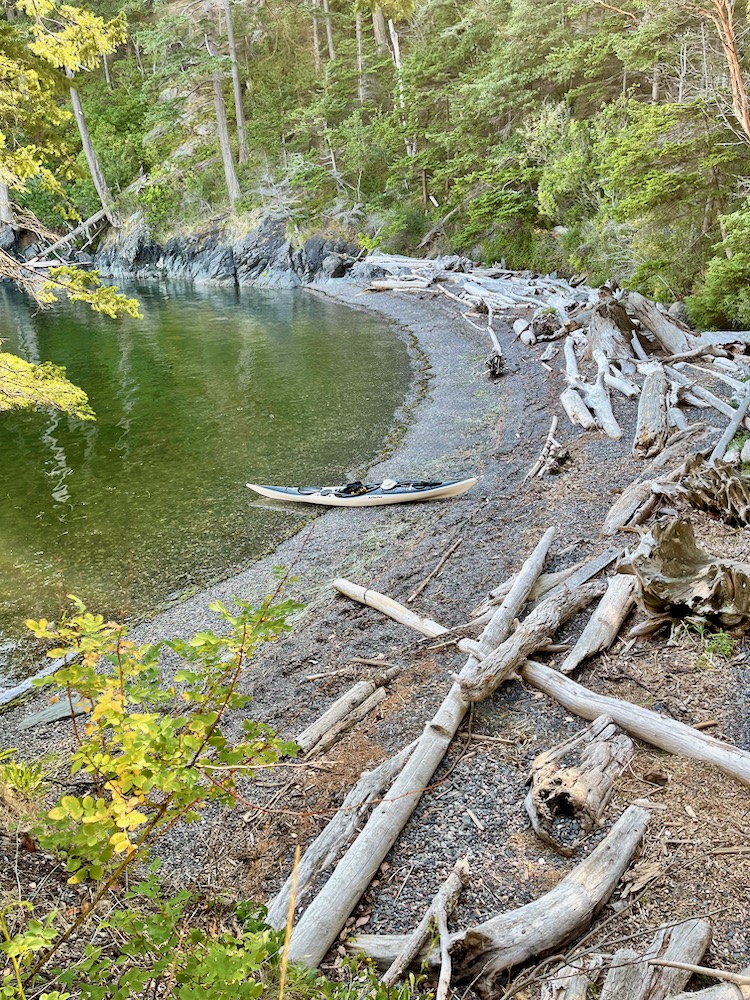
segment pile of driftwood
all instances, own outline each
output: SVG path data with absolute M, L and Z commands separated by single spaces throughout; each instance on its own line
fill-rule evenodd
M 610 575 L 606 580 L 590 580 L 611 564 L 618 551 L 612 549 L 567 575 L 541 573 L 556 532 L 551 527 L 516 574 L 490 596 L 480 639 L 458 639 L 468 659 L 418 740 L 361 777 L 330 824 L 313 843 L 269 907 L 269 922 L 279 928 L 286 924 L 290 907 L 307 902 L 290 939 L 290 958 L 316 966 L 323 960 L 431 781 L 471 703 L 488 698 L 506 679 L 519 676 L 592 724 L 572 740 L 541 755 L 534 763 L 526 806 L 534 831 L 567 858 L 577 852 L 590 832 L 602 824 L 615 780 L 634 753 L 630 735 L 666 751 L 708 762 L 750 787 L 750 754 L 684 724 L 628 702 L 594 693 L 567 677 L 580 662 L 612 645 L 637 596 L 637 576 Z M 547 894 L 515 911 L 502 913 L 478 925 L 448 933 L 447 916 L 468 876 L 466 862 L 461 859 L 412 935 L 350 937 L 346 946 L 387 967 L 383 982 L 393 984 L 417 960 L 439 972 L 438 996 L 447 997 L 450 983 L 469 983 L 482 996 L 493 996 L 502 972 L 569 942 L 589 926 L 625 872 L 649 823 L 650 804 L 641 800 L 628 807 L 599 845 Z M 603 997 L 666 997 L 680 993 L 711 940 L 707 922 L 693 919 L 661 933 L 643 954 L 618 953 L 613 963 L 560 972 L 546 987 L 548 998 L 584 998 L 600 979 Z M 456 633 L 383 595 L 339 579 L 336 590 L 432 638 Z M 358 684 L 331 708 L 322 722 L 299 736 L 303 746 L 313 748 L 327 727 L 336 730 L 362 716 L 360 707 L 378 690 L 378 683 Z M 557 671 L 530 658 L 547 650 L 557 627 L 593 603 L 597 603 L 577 643 Z M 323 871 L 336 867 L 310 902 L 306 900 Z M 517 621 L 535 595 L 544 595 L 521 621 Z M 720 991 L 691 996 L 733 996 Z M 364 821 L 351 846 L 344 848 Z M 438 943 L 430 945 L 434 926 Z
M 432 639 L 454 643 L 467 657 L 419 739 L 359 778 L 331 822 L 313 842 L 269 906 L 269 923 L 280 929 L 296 914 L 288 957 L 317 967 L 329 951 L 431 782 L 471 704 L 489 698 L 506 680 L 519 677 L 591 724 L 570 740 L 541 754 L 533 764 L 525 807 L 536 835 L 566 858 L 576 855 L 605 820 L 615 781 L 635 752 L 631 736 L 665 751 L 708 763 L 750 787 L 750 753 L 649 709 L 589 690 L 568 676 L 586 659 L 611 647 L 636 602 L 648 618 L 629 635 L 648 634 L 664 622 L 689 615 L 708 617 L 727 625 L 750 621 L 750 565 L 714 558 L 697 547 L 689 520 L 671 516 L 640 530 L 640 542 L 633 552 L 610 547 L 589 561 L 556 573 L 542 572 L 556 535 L 550 527 L 515 575 L 492 591 L 466 622 L 449 628 L 381 594 L 340 578 L 333 583 L 337 591 Z M 745 524 L 750 494 L 726 450 L 747 419 L 750 391 L 743 380 L 750 372 L 730 347 L 745 344 L 746 334 L 696 336 L 638 294 L 621 298 L 576 284 L 493 269 L 473 269 L 464 260 L 418 261 L 381 255 L 372 260 L 393 276 L 372 281 L 372 289 L 435 291 L 465 304 L 471 321 L 484 313 L 496 352 L 502 354 L 492 323 L 499 310 L 527 305 L 534 311 L 515 328 L 526 343 L 561 340 L 566 383 L 559 400 L 572 422 L 621 437 L 609 393 L 639 401 L 633 455 L 652 459 L 647 475 L 624 491 L 607 515 L 601 531 L 605 537 L 652 518 L 664 496 L 676 496 Z M 453 984 L 469 985 L 482 997 L 498 996 L 502 973 L 535 957 L 555 952 L 588 928 L 625 873 L 643 837 L 654 806 L 640 799 L 627 807 L 602 840 L 547 894 L 520 908 L 449 933 L 448 916 L 469 876 L 466 859 L 459 859 L 411 935 L 360 935 L 346 940 L 348 950 L 369 956 L 382 968 L 385 985 L 395 984 L 414 963 L 423 962 L 438 975 L 437 998 L 445 1000 Z M 721 984 L 697 993 L 682 993 L 711 941 L 710 923 L 696 918 L 661 930 L 642 953 L 624 950 L 610 957 L 590 955 L 574 968 L 562 966 L 542 985 L 542 1000 L 581 1000 L 592 995 L 627 1000 L 689 996 L 717 1000 L 750 996 L 750 975 L 703 970 Z M 357 684 L 297 740 L 308 755 L 328 745 L 381 699 L 392 675 L 387 671 L 372 682 Z M 688 427 L 682 405 L 716 408 L 729 421 L 711 453 L 683 458 L 695 428 Z M 594 605 L 577 641 L 556 669 L 533 659 L 552 650 L 556 630 Z M 545 473 L 562 455 L 555 416 L 541 455 L 528 477 Z M 700 383 L 710 378 L 734 394 L 736 406 Z M 669 473 L 660 470 L 683 450 L 682 462 Z M 543 354 L 545 366 L 560 351 L 551 343 Z

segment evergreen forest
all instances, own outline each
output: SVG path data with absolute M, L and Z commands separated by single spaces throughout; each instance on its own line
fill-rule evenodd
M 283 216 L 296 236 L 328 231 L 399 252 L 460 252 L 480 261 L 565 274 L 586 272 L 593 283 L 611 278 L 665 302 L 685 298 L 696 325 L 750 326 L 747 177 L 750 122 L 745 76 L 746 7 L 731 0 L 618 0 L 389 0 L 378 6 L 341 0 L 174 3 L 98 0 L 84 8 L 32 0 L 8 3 L 2 30 L 4 171 L 13 209 L 58 232 L 103 209 L 119 225 L 140 212 L 156 236 L 195 230 L 218 217 L 240 228 L 255 212 Z

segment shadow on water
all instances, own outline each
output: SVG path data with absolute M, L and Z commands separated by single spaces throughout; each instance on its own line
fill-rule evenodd
M 137 615 L 266 551 L 287 534 L 299 514 L 253 504 L 243 483 L 248 480 L 283 484 L 339 482 L 375 456 L 406 393 L 411 373 L 405 344 L 376 319 L 299 291 L 237 290 L 161 284 L 130 289 L 141 301 L 144 320 L 111 321 L 68 303 L 40 313 L 12 288 L 0 288 L 0 336 L 6 349 L 33 361 L 48 359 L 67 368 L 68 376 L 88 393 L 98 421 L 86 423 L 48 412 L 0 415 L 0 676 L 19 672 L 14 656 L 26 617 L 56 617 L 61 593 L 76 592 L 91 608 L 112 614 L 120 612 L 127 591 L 128 611 Z

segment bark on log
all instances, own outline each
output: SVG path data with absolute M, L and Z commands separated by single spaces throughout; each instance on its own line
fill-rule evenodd
M 664 447 L 668 436 L 667 389 L 667 377 L 662 365 L 656 362 L 650 365 L 642 389 L 638 409 L 636 430 L 632 452 L 635 458 L 649 458 L 659 453 Z
M 593 306 L 588 332 L 589 356 L 595 359 L 595 351 L 600 350 L 609 361 L 618 361 L 625 362 L 626 370 L 635 371 L 631 342 L 634 330 L 634 326 L 623 305 L 614 298 L 610 298 Z
M 545 895 L 518 909 L 500 914 L 481 924 L 453 935 L 451 941 L 455 978 L 461 981 L 471 980 L 475 991 L 482 997 L 491 997 L 502 972 L 535 956 L 543 955 L 573 939 L 588 926 L 610 896 L 638 847 L 649 820 L 650 812 L 637 806 L 630 806 L 595 850 Z M 402 946 L 404 935 L 362 935 L 347 942 L 348 951 L 366 954 L 379 964 L 389 963 Z M 437 949 L 421 956 L 434 968 L 438 960 Z
M 414 749 L 416 741 L 378 765 L 373 770 L 363 772 L 357 783 L 346 796 L 339 810 L 305 852 L 297 869 L 296 898 L 297 905 L 310 888 L 316 876 L 333 865 L 340 851 L 354 833 L 362 816 L 401 770 Z M 294 876 L 293 872 L 268 906 L 267 923 L 276 930 L 283 928 L 286 923 Z
M 559 667 L 560 673 L 569 674 L 586 658 L 610 647 L 616 638 L 625 619 L 633 606 L 636 581 L 629 577 L 618 574 L 609 579 L 607 590 L 596 608 L 573 649 Z
M 541 663 L 528 661 L 519 671 L 522 679 L 555 699 L 568 710 L 583 718 L 591 720 L 602 714 L 610 715 L 615 723 L 631 735 L 663 750 L 710 764 L 744 784 L 750 786 L 750 752 L 711 737 L 703 732 L 652 711 L 618 699 L 596 693 Z
M 612 967 L 604 980 L 600 1000 L 665 1000 L 686 986 L 691 973 L 680 969 L 662 968 L 648 964 L 650 958 L 657 957 L 670 961 L 692 963 L 700 960 L 711 941 L 711 924 L 702 919 L 689 919 L 675 926 L 659 930 L 647 950 L 642 955 L 627 949 L 616 952 L 612 961 Z
M 517 670 L 531 653 L 543 647 L 558 627 L 603 593 L 605 587 L 599 581 L 581 586 L 570 592 L 566 587 L 560 594 L 546 599 L 519 625 L 514 634 L 488 655 L 474 665 L 467 665 L 458 677 L 462 696 L 468 702 L 477 702 L 489 697 L 505 679 Z
M 600 826 L 613 791 L 615 781 L 632 757 L 634 750 L 632 740 L 618 730 L 610 717 L 603 715 L 582 731 L 560 745 L 537 756 L 531 767 L 531 788 L 525 800 L 525 807 L 537 836 L 565 857 L 571 857 L 595 826 Z
M 629 292 L 627 300 L 627 304 L 630 310 L 646 329 L 650 331 L 668 355 L 679 354 L 694 347 L 693 338 L 688 331 L 674 321 L 668 316 L 660 311 L 656 305 L 637 292 Z
M 289 958 L 313 967 L 319 965 L 354 907 L 419 802 L 422 792 L 429 784 L 469 706 L 462 696 L 459 684 L 454 683 L 435 716 L 426 726 L 411 757 L 383 800 L 374 811 L 352 846 L 338 864 L 331 877 L 298 922 L 289 945 Z M 541 569 L 556 531 L 550 527 L 525 563 L 508 597 L 485 628 L 480 639 L 480 649 L 484 655 L 505 639 Z M 365 588 L 354 588 L 354 599 L 362 600 L 365 596 Z M 476 664 L 475 656 L 469 656 L 464 670 Z M 447 630 L 438 625 L 440 635 Z
M 381 978 L 381 982 L 388 987 L 395 985 L 403 977 L 434 930 L 432 926 L 439 910 L 448 915 L 454 908 L 459 895 L 469 878 L 469 867 L 467 859 L 460 859 L 433 899 L 425 914 L 412 932 L 407 936 L 403 949 Z

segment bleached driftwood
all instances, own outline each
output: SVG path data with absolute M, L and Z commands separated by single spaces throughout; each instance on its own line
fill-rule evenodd
M 548 598 L 537 606 L 518 627 L 515 632 L 492 652 L 481 660 L 465 667 L 457 679 L 460 686 L 462 697 L 468 702 L 477 702 L 489 697 L 525 660 L 531 653 L 543 647 L 558 627 L 603 593 L 604 587 L 600 582 L 592 582 L 570 591 L 564 587 L 561 593 Z
M 652 494 L 653 479 L 632 482 L 617 499 L 608 512 L 601 530 L 601 535 L 607 537 L 615 534 L 629 523 L 633 515 L 647 500 Z
M 618 729 L 608 716 L 602 715 L 585 729 L 558 746 L 537 756 L 531 766 L 531 788 L 525 799 L 525 807 L 537 835 L 564 856 L 571 857 L 593 828 L 600 825 L 613 791 L 615 781 L 632 757 L 634 750 L 632 741 Z
M 737 433 L 750 406 L 750 386 L 748 386 L 735 414 L 730 421 L 726 429 L 712 451 L 708 461 L 709 465 L 713 466 L 716 462 L 724 457 L 727 447 Z
M 345 596 L 375 609 L 386 615 L 394 620 L 411 628 L 430 638 L 434 638 L 446 632 L 446 628 L 431 620 L 412 611 L 390 598 L 376 591 L 360 586 L 342 578 L 333 581 L 333 587 Z
M 542 984 L 540 1000 L 588 1000 L 592 995 L 593 988 L 600 977 L 603 960 L 602 956 L 594 955 L 582 960 L 581 964 L 574 967 L 566 965 L 557 970 L 554 975 Z
M 568 456 L 567 449 L 556 440 L 555 436 L 558 424 L 558 418 L 555 414 L 552 419 L 549 431 L 539 457 L 534 465 L 524 477 L 524 482 L 537 476 L 542 476 L 547 472 L 559 471 L 560 465 Z
M 593 414 L 597 425 L 611 438 L 618 439 L 622 436 L 622 431 L 614 415 L 609 394 L 604 381 L 604 372 L 600 369 L 594 383 L 586 383 L 579 373 L 573 337 L 567 336 L 564 345 L 564 350 L 566 365 L 566 379 L 569 389 L 573 389 L 583 401 L 586 410 Z M 561 402 L 571 421 L 585 427 L 587 419 L 573 395 L 567 394 L 567 389 L 561 396 Z M 575 418 L 570 413 L 575 413 Z
M 687 614 L 716 619 L 729 628 L 750 619 L 750 563 L 713 556 L 696 545 L 692 523 L 684 518 L 668 518 L 656 523 L 643 535 L 637 549 L 620 566 L 620 571 L 637 576 L 639 583 L 638 604 L 651 616 L 671 615 L 681 619 Z
M 400 672 L 400 668 L 391 668 L 378 677 L 371 680 L 359 681 L 331 705 L 327 711 L 308 727 L 293 739 L 304 753 L 309 752 L 340 723 L 350 717 L 352 712 L 365 702 Z
M 593 430 L 598 424 L 586 405 L 581 395 L 576 389 L 569 386 L 560 394 L 560 401 L 563 408 L 571 423 L 571 424 L 580 426 L 585 430 Z
M 595 352 L 599 349 L 609 362 L 621 361 L 625 371 L 634 371 L 633 352 L 631 343 L 634 327 L 623 305 L 614 298 L 608 298 L 592 307 L 587 337 L 589 356 L 596 360 Z
M 434 924 L 438 913 L 449 914 L 455 906 L 459 895 L 469 878 L 469 867 L 467 859 L 460 859 L 433 899 L 421 920 L 411 933 L 407 936 L 403 949 L 381 978 L 382 983 L 389 988 L 402 979 L 432 933 Z
M 469 706 L 462 696 L 460 685 L 454 682 L 435 716 L 427 723 L 412 755 L 383 800 L 375 809 L 353 844 L 338 864 L 328 881 L 298 921 L 289 945 L 289 959 L 315 967 L 321 962 L 354 907 L 419 802 L 423 791 L 429 784 Z M 550 527 L 525 563 L 509 595 L 485 628 L 478 644 L 482 653 L 487 654 L 506 638 L 541 570 L 556 530 Z M 470 655 L 464 670 L 474 665 L 476 658 Z M 365 598 L 364 588 L 355 588 L 355 592 L 363 591 L 357 599 Z
M 685 471 L 680 485 L 681 491 L 691 505 L 719 516 L 730 524 L 743 525 L 750 523 L 750 480 L 737 469 L 717 458 L 712 463 L 697 455 L 685 462 Z
M 649 365 L 641 392 L 638 409 L 636 430 L 632 452 L 636 458 L 645 458 L 652 457 L 663 449 L 668 436 L 667 393 L 667 378 L 663 366 L 656 361 Z
M 692 334 L 664 313 L 653 303 L 637 292 L 629 292 L 627 299 L 627 305 L 630 311 L 656 339 L 668 355 L 680 354 L 690 349 L 694 346 Z
M 610 715 L 614 722 L 631 735 L 659 748 L 681 756 L 702 761 L 712 765 L 746 785 L 750 785 L 750 752 L 720 741 L 678 721 L 625 701 L 596 693 L 543 664 L 530 660 L 519 670 L 522 679 L 555 699 L 568 710 L 583 718 L 591 720 L 602 714 Z
M 695 383 L 695 380 L 690 378 L 677 370 L 673 367 L 668 367 L 667 370 L 671 378 L 686 389 L 700 401 L 709 405 L 730 419 L 734 418 L 735 410 L 731 405 L 717 396 L 709 390 Z M 685 399 L 689 398 L 686 394 Z
M 603 841 L 548 893 L 518 909 L 500 914 L 483 923 L 452 935 L 450 947 L 454 965 L 454 976 L 459 981 L 472 981 L 473 988 L 481 997 L 492 996 L 502 972 L 535 956 L 543 955 L 576 937 L 591 921 L 608 899 L 628 866 L 642 838 L 649 820 L 650 812 L 637 806 L 629 806 Z M 363 953 L 380 965 L 388 964 L 403 945 L 403 935 L 361 935 L 347 941 L 347 949 L 355 953 Z M 419 956 L 431 967 L 437 967 L 438 951 L 434 949 Z
M 413 742 L 398 753 L 382 762 L 371 770 L 363 772 L 358 781 L 348 793 L 338 811 L 304 853 L 297 868 L 295 896 L 297 906 L 309 890 L 314 879 L 333 865 L 339 853 L 355 832 L 363 815 L 367 812 L 371 804 L 379 798 L 403 767 L 417 744 Z M 277 894 L 268 904 L 267 924 L 278 930 L 286 925 L 290 899 L 295 876 L 292 872 Z
M 442 568 L 450 557 L 458 548 L 463 540 L 459 538 L 454 541 L 446 552 L 442 556 L 437 564 L 430 573 L 426 576 L 415 590 L 407 598 L 407 604 L 412 603 L 423 591 L 427 586 L 440 572 Z
M 574 647 L 559 667 L 560 672 L 569 674 L 586 658 L 609 648 L 617 636 L 622 625 L 633 606 L 636 581 L 631 577 L 615 574 L 608 582 L 607 590 L 597 606 Z
M 680 993 L 673 996 L 670 1000 L 750 1000 L 750 966 L 740 972 L 740 977 L 749 981 L 741 984 L 730 981 L 722 982 L 716 985 L 696 992 L 686 993 Z M 711 974 L 704 971 L 703 975 Z
M 711 924 L 704 919 L 689 919 L 674 926 L 659 930 L 644 953 L 640 954 L 629 949 L 617 950 L 612 959 L 612 965 L 603 983 L 600 1000 L 665 1000 L 684 988 L 692 973 L 679 968 L 661 967 L 649 964 L 649 959 L 657 957 L 670 962 L 692 963 L 700 960 L 711 941 Z
M 305 755 L 308 759 L 326 752 L 350 729 L 357 723 L 362 720 L 380 704 L 386 699 L 385 687 L 379 686 L 359 704 L 351 708 L 349 712 L 328 729 Z

